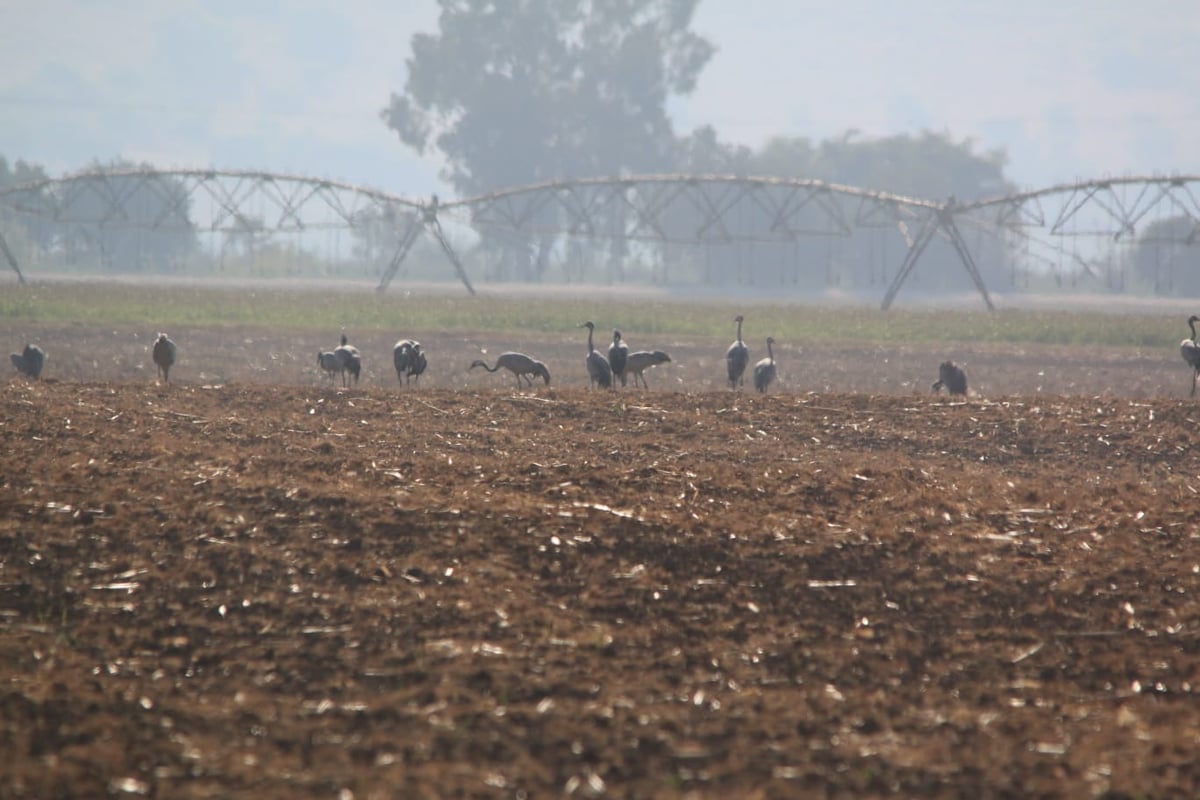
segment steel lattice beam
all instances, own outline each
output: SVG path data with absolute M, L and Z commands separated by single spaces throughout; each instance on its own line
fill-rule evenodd
M 386 287 L 422 230 L 436 239 L 470 292 L 473 288 L 439 221 L 452 216 L 477 229 L 495 227 L 525 235 L 580 236 L 707 245 L 740 241 L 789 242 L 804 236 L 850 236 L 857 228 L 895 226 L 904 237 L 908 249 L 883 302 L 886 309 L 934 236 L 948 240 L 990 309 L 991 302 L 969 247 L 959 230 L 961 222 L 1029 238 L 1030 229 L 1044 229 L 1052 236 L 1101 236 L 1116 240 L 1132 238 L 1150 216 L 1167 213 L 1191 222 L 1184 243 L 1200 241 L 1200 176 L 1150 176 L 1084 181 L 967 202 L 937 201 L 815 180 L 727 175 L 642 175 L 547 182 L 443 202 L 418 200 L 347 182 L 258 171 L 141 168 L 85 171 L 34 183 L 0 188 L 0 207 L 57 222 L 159 228 L 186 225 L 208 232 L 293 232 L 356 227 L 383 219 L 396 227 L 401 241 L 379 287 Z M 149 219 L 130 206 L 145 190 L 155 194 L 161 206 Z M 0 252 L 23 280 L 8 245 L 0 238 Z M 920 229 L 915 239 L 907 233 L 912 226 Z

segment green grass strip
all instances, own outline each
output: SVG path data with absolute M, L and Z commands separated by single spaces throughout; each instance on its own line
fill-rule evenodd
M 0 321 L 10 323 L 25 320 L 41 323 L 142 324 L 161 329 L 183 326 L 254 326 L 301 330 L 394 330 L 397 334 L 418 335 L 425 331 L 485 331 L 570 332 L 589 318 L 604 332 L 616 326 L 632 333 L 733 338 L 735 313 L 746 314 L 745 337 L 750 341 L 770 334 L 780 341 L 877 341 L 884 345 L 911 342 L 978 342 L 1149 347 L 1173 346 L 1188 333 L 1183 317 L 1175 313 L 1098 313 L 1094 311 L 895 309 L 885 312 L 873 307 L 833 307 L 798 304 L 776 304 L 762 301 L 663 299 L 555 287 L 543 293 L 500 294 L 487 291 L 472 297 L 456 287 L 417 293 L 394 289 L 382 294 L 362 288 L 292 288 L 264 286 L 234 288 L 187 284 L 130 285 L 116 282 L 47 282 L 7 286 L 0 293 Z

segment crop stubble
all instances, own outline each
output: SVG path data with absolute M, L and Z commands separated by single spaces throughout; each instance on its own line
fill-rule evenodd
M 1194 406 L 1168 398 L 1012 395 L 954 400 L 916 388 L 889 394 L 790 391 L 764 397 L 718 391 L 592 393 L 570 386 L 515 393 L 502 376 L 407 391 L 383 380 L 344 392 L 315 377 L 278 385 L 244 371 L 210 383 L 187 379 L 189 337 L 180 336 L 180 383 L 167 387 L 102 370 L 94 380 L 6 384 L 0 433 L 0 752 L 0 794 L 13 797 L 94 796 L 110 792 L 165 797 L 441 796 L 589 795 L 668 796 L 916 795 L 945 796 L 1187 794 L 1197 785 L 1199 604 Z

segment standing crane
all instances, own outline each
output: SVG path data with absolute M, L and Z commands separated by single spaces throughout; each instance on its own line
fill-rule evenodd
M 622 386 L 627 385 L 626 366 L 629 353 L 628 346 L 623 342 L 620 330 L 613 329 L 613 341 L 608 350 L 608 359 L 614 377 L 619 379 Z
M 177 351 L 176 344 L 164 333 L 160 332 L 152 348 L 152 357 L 157 366 L 158 373 L 162 378 L 164 382 L 169 383 L 169 371 L 176 361 Z
M 589 387 L 612 388 L 613 379 L 612 368 L 605 356 L 595 349 L 593 341 L 594 322 L 588 321 L 578 327 L 588 327 L 588 349 L 585 362 L 589 377 Z
M 1193 398 L 1196 394 L 1197 380 L 1200 376 L 1200 345 L 1197 341 L 1195 323 L 1200 320 L 1199 316 L 1193 315 L 1188 318 L 1188 324 L 1192 334 L 1190 339 L 1183 339 L 1180 344 L 1180 351 L 1184 360 L 1193 369 L 1191 395 Z
M 755 388 L 761 393 L 765 393 L 770 385 L 776 378 L 776 366 L 773 354 L 773 345 L 776 341 L 768 335 L 766 342 L 768 353 L 768 357 L 761 360 L 755 365 L 753 377 Z
M 347 336 L 342 332 L 340 339 L 340 344 L 333 352 L 339 361 L 342 374 L 343 386 L 347 387 L 349 383 L 349 378 L 352 377 L 356 385 L 358 383 L 361 371 L 361 355 L 357 347 L 348 344 Z
M 742 332 L 743 316 L 739 314 L 733 319 L 737 324 L 736 340 L 729 347 L 726 354 L 727 369 L 730 388 L 736 388 L 743 384 L 743 378 L 745 370 L 749 363 L 749 351 L 742 339 Z

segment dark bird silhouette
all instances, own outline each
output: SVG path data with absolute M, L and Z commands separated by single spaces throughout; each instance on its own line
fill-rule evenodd
M 176 361 L 177 355 L 177 346 L 165 333 L 160 332 L 153 346 L 152 357 L 157 366 L 158 374 L 160 374 L 164 382 L 169 382 L 169 371 Z
M 727 369 L 730 388 L 736 388 L 743 384 L 745 370 L 749 363 L 749 351 L 742 339 L 742 330 L 743 316 L 739 315 L 734 318 L 737 325 L 736 340 L 729 347 L 726 354 Z
M 944 386 L 951 395 L 967 395 L 967 377 L 964 370 L 950 361 L 946 361 L 939 365 L 939 379 L 932 384 L 932 391 L 936 393 Z
M 327 377 L 332 380 L 335 374 L 339 373 L 342 368 L 340 360 L 336 354 L 332 352 L 318 352 L 317 362 L 320 368 L 325 372 Z
M 620 380 L 622 386 L 627 385 L 626 368 L 627 359 L 629 354 L 628 346 L 622 340 L 622 335 L 619 330 L 613 329 L 613 342 L 608 349 L 608 360 L 614 377 Z
M 612 388 L 612 369 L 606 358 L 599 351 L 595 350 L 593 342 L 594 322 L 588 321 L 578 327 L 588 327 L 589 332 L 588 339 L 588 351 L 585 359 L 585 363 L 589 377 L 589 388 L 599 387 L 604 388 Z
M 633 374 L 636 388 L 640 379 L 643 388 L 649 389 L 643 374 L 645 370 L 659 364 L 670 362 L 671 358 L 668 354 L 662 351 L 636 351 L 628 355 L 626 365 L 626 371 Z
M 19 373 L 35 380 L 39 379 L 45 363 L 46 355 L 42 348 L 36 345 L 27 344 L 21 353 L 11 353 L 11 361 Z
M 498 358 L 495 367 L 491 367 L 483 360 L 474 360 L 469 368 L 482 367 L 489 372 L 495 372 L 502 368 L 508 369 L 516 376 L 517 388 L 522 388 L 522 377 L 531 389 L 533 384 L 532 377 L 542 377 L 546 385 L 550 384 L 551 379 L 550 374 L 545 364 L 525 354 L 517 352 L 504 352 Z
M 418 381 L 428 365 L 427 355 L 419 343 L 415 343 L 414 354 L 409 368 L 408 377 Z
M 343 333 L 340 338 L 340 345 L 332 351 L 338 359 L 344 387 L 349 386 L 349 380 L 352 376 L 355 385 L 359 380 L 361 369 L 361 354 L 355 346 L 348 344 L 347 336 Z
M 767 337 L 766 341 L 768 352 L 768 357 L 761 360 L 755 365 L 753 377 L 755 389 L 764 394 L 776 377 L 776 366 L 773 354 L 773 345 L 776 341 L 771 337 Z
M 393 351 L 393 361 L 398 380 L 406 385 L 414 378 L 418 379 L 427 367 L 427 357 L 419 342 L 409 339 L 404 339 L 395 343 Z
M 1200 343 L 1197 343 L 1195 323 L 1200 320 L 1199 316 L 1193 315 L 1188 318 L 1188 324 L 1192 334 L 1190 339 L 1183 339 L 1180 344 L 1180 351 L 1184 360 L 1193 369 L 1191 395 L 1193 398 L 1196 394 L 1197 380 L 1200 376 Z

